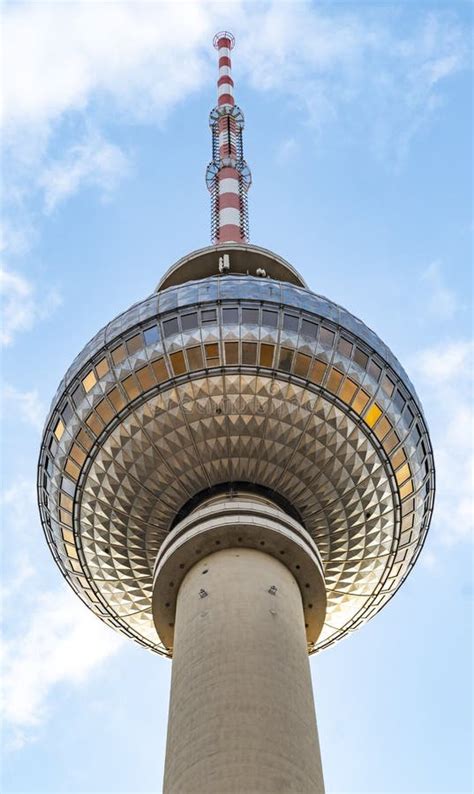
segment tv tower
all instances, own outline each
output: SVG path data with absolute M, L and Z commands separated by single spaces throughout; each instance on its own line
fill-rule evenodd
M 111 321 L 84 347 L 65 375 L 52 402 L 41 445 L 38 475 L 39 508 L 48 544 L 63 576 L 88 607 L 104 622 L 154 652 L 173 659 L 164 794 L 229 794 L 291 792 L 315 794 L 324 790 L 308 657 L 358 629 L 390 600 L 414 565 L 429 527 L 434 497 L 434 470 L 431 444 L 419 399 L 400 363 L 375 333 L 341 306 L 309 290 L 296 270 L 276 254 L 248 243 L 247 193 L 251 177 L 242 152 L 243 114 L 235 104 L 230 55 L 235 39 L 225 31 L 213 39 L 219 55 L 218 102 L 211 114 L 212 158 L 206 177 L 212 208 L 212 245 L 186 255 L 168 270 L 152 294 Z

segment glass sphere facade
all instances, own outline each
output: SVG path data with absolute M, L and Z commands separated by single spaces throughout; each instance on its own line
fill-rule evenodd
M 157 637 L 151 611 L 153 568 L 158 549 L 184 506 L 198 494 L 229 483 L 252 485 L 289 503 L 316 542 L 323 561 L 328 602 L 325 626 L 312 652 L 328 646 L 372 617 L 392 596 L 412 568 L 428 530 L 434 499 L 434 470 L 431 446 L 419 399 L 399 362 L 373 331 L 341 307 L 297 284 L 243 273 L 231 273 L 211 275 L 158 291 L 114 319 L 87 344 L 61 381 L 47 420 L 39 460 L 38 493 L 43 527 L 54 558 L 70 585 L 93 611 L 107 623 L 157 653 L 168 653 Z

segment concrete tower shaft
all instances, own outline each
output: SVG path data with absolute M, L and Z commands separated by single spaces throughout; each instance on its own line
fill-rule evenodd
M 239 494 L 234 499 L 224 495 L 198 507 L 172 531 L 157 560 L 154 599 L 155 623 L 163 643 L 173 638 L 173 665 L 164 787 L 164 794 L 223 794 L 294 792 L 301 794 L 320 794 L 324 788 L 308 658 L 308 640 L 315 642 L 323 624 L 326 600 L 321 562 L 314 543 L 301 525 L 272 503 L 257 496 Z M 169 594 L 179 587 L 175 603 Z

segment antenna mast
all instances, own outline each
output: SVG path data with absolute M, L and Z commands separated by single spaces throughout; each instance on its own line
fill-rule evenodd
M 251 183 L 251 173 L 244 159 L 242 134 L 244 126 L 244 115 L 235 103 L 233 93 L 234 84 L 231 74 L 231 62 L 230 53 L 236 41 L 231 33 L 223 30 L 214 37 L 213 43 L 218 52 L 218 105 L 211 111 L 209 121 L 212 134 L 212 159 L 206 170 L 206 183 L 211 195 L 211 229 L 212 241 L 215 245 L 232 242 L 236 243 L 249 242 L 247 192 Z

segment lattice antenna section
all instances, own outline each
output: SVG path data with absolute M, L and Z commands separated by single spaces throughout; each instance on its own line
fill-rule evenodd
M 239 243 L 248 241 L 248 204 L 247 193 L 251 183 L 251 174 L 243 155 L 243 140 L 244 116 L 239 107 L 235 104 L 233 94 L 234 83 L 231 74 L 231 62 L 230 53 L 234 46 L 234 36 L 228 32 L 220 32 L 215 36 L 213 44 L 218 51 L 219 74 L 218 79 L 218 104 L 211 112 L 209 120 L 212 138 L 212 159 L 207 168 L 206 175 L 206 183 L 211 195 L 211 237 L 214 244 L 234 242 Z

